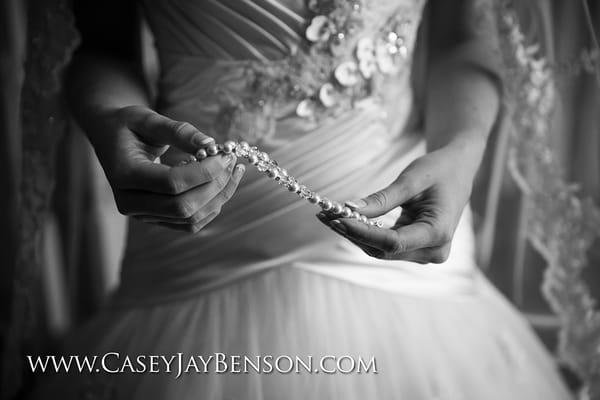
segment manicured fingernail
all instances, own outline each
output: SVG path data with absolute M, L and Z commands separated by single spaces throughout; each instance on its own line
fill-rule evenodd
M 239 164 L 235 167 L 235 171 L 236 177 L 241 177 L 244 173 L 246 168 L 245 167 L 243 164 Z
M 321 212 L 320 212 L 316 214 L 316 217 L 322 222 L 326 224 L 328 224 L 329 221 L 327 219 L 325 214 Z
M 347 228 L 338 220 L 332 220 L 329 225 L 332 229 L 341 234 L 344 235 L 347 233 Z
M 359 200 L 356 200 L 345 202 L 345 205 L 353 210 L 357 210 L 362 208 L 366 206 L 367 205 L 366 201 L 362 199 L 357 199 Z
M 198 135 L 193 136 L 192 141 L 193 144 L 200 147 L 203 147 L 215 142 L 214 138 L 208 137 L 202 135 L 196 134 Z

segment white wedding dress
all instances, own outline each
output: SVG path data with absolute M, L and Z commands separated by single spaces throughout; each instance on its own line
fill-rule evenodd
M 488 282 L 474 264 L 474 241 L 468 209 L 457 230 L 448 262 L 426 266 L 400 261 L 382 261 L 372 258 L 322 225 L 314 216 L 319 209 L 297 198 L 252 169 L 244 178 L 237 193 L 214 221 L 196 236 L 131 221 L 121 284 L 109 307 L 66 340 L 64 354 L 159 354 L 209 355 L 220 352 L 230 355 L 349 356 L 376 359 L 378 373 L 348 374 L 245 374 L 189 373 L 175 379 L 171 373 L 75 374 L 55 376 L 40 387 L 40 397 L 47 398 L 182 399 L 261 399 L 560 400 L 569 398 L 554 363 L 523 318 Z M 415 113 L 410 77 L 415 38 L 424 5 L 423 0 L 321 1 L 280 0 L 146 0 L 143 5 L 154 34 L 161 66 L 159 111 L 175 119 L 189 121 L 224 142 L 225 138 L 245 139 L 269 152 L 288 171 L 313 189 L 339 201 L 367 195 L 388 185 L 411 161 L 425 153 L 422 135 L 411 118 Z

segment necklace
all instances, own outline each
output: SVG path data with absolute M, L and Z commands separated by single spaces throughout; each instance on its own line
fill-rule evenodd
M 210 144 L 205 148 L 198 150 L 192 161 L 201 161 L 209 157 L 216 156 L 220 154 L 233 154 L 240 158 L 245 160 L 248 164 L 255 166 L 258 171 L 263 173 L 291 192 L 296 194 L 301 198 L 306 200 L 312 204 L 318 205 L 323 211 L 331 215 L 346 218 L 352 218 L 367 224 L 382 227 L 381 222 L 367 217 L 340 203 L 331 200 L 318 194 L 299 182 L 296 178 L 292 176 L 265 152 L 263 152 L 255 146 L 251 146 L 245 141 L 238 142 L 230 140 L 220 144 Z

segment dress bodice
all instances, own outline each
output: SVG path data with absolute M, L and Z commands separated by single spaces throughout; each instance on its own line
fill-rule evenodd
M 193 122 L 201 128 L 220 138 L 244 139 L 271 149 L 308 129 L 324 117 L 339 115 L 360 105 L 363 101 L 376 99 L 391 107 L 399 96 L 410 97 L 409 79 L 412 55 L 424 0 L 282 0 L 144 0 L 145 10 L 155 36 L 161 67 L 159 108 L 166 114 Z

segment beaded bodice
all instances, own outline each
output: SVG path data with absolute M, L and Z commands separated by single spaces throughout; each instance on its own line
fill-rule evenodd
M 173 0 L 167 1 L 145 0 L 146 11 L 155 36 L 162 69 L 161 88 L 161 108 L 169 109 L 184 102 L 199 104 L 207 116 L 196 123 L 222 139 L 247 140 L 252 143 L 271 144 L 277 140 L 278 123 L 293 118 L 295 126 L 310 126 L 324 118 L 338 115 L 368 102 L 390 95 L 399 95 L 410 72 L 410 63 L 424 0 L 394 0 L 386 1 L 364 0 L 225 0 Z M 188 119 L 190 115 L 176 115 Z

